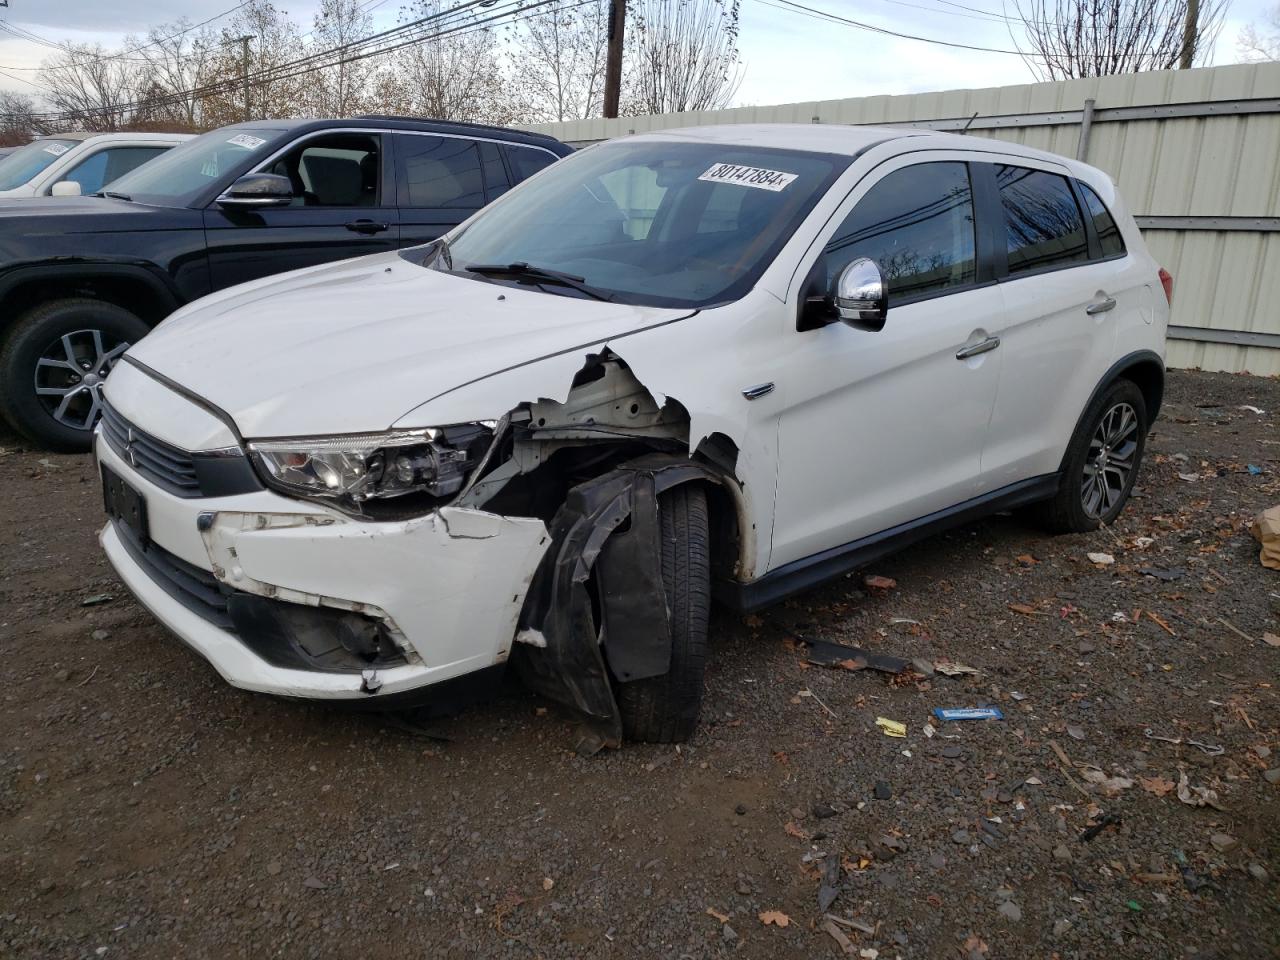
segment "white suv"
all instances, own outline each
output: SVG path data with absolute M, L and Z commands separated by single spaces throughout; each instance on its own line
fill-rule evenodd
M 166 133 L 87 133 L 82 132 L 44 136 L 12 151 L 0 159 L 0 198 L 89 195 L 100 191 L 103 187 L 182 142 L 193 138 L 190 134 Z
M 714 127 L 625 138 L 592 147 L 549 167 L 431 245 L 293 272 L 216 293 L 182 309 L 126 354 L 105 385 L 107 407 L 96 444 L 109 516 L 101 542 L 121 578 L 152 612 L 239 688 L 389 708 L 492 681 L 511 658 L 532 687 L 578 708 L 602 742 L 684 739 L 697 724 L 711 598 L 749 610 L 818 584 L 905 543 L 990 511 L 1033 505 L 1054 530 L 1088 531 L 1115 519 L 1130 492 L 1163 389 L 1163 347 L 1172 280 L 1152 259 L 1111 181 L 1095 168 L 1020 146 L 913 130 L 791 125 Z

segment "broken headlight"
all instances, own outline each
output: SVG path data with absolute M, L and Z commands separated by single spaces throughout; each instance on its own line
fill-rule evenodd
M 493 423 L 474 423 L 445 427 L 321 438 L 317 437 L 251 442 L 247 446 L 268 485 L 289 494 L 336 499 L 358 504 L 368 500 L 418 494 L 439 500 L 457 493 L 492 441 Z

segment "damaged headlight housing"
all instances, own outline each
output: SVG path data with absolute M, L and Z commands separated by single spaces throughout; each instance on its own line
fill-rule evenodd
M 325 498 L 358 505 L 368 501 L 417 495 L 435 500 L 456 494 L 493 440 L 493 422 L 380 433 L 258 441 L 248 443 L 249 451 L 268 485 L 288 494 Z

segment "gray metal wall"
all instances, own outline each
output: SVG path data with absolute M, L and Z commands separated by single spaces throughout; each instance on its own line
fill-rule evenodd
M 1140 222 L 1152 253 L 1175 275 L 1175 298 L 1168 353 L 1170 365 L 1280 376 L 1280 62 L 1149 73 L 1007 87 L 824 101 L 704 112 L 577 121 L 529 127 L 571 143 L 587 143 L 635 132 L 722 123 L 793 122 L 899 125 L 957 130 L 968 124 L 971 135 L 997 138 L 1084 159 L 1111 174 Z

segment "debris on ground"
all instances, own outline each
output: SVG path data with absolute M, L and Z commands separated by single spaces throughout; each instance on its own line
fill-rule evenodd
M 865 587 L 872 591 L 884 592 L 897 588 L 897 581 L 891 578 L 878 575 L 869 575 L 864 578 L 863 583 Z
M 1100 566 L 1105 566 L 1114 564 L 1115 560 L 1113 555 L 1101 552 L 1090 552 L 1086 554 L 1089 561 L 1094 564 Z
M 1180 770 L 1177 788 L 1177 795 L 1180 801 L 1190 806 L 1197 807 L 1208 806 L 1221 810 L 1216 791 L 1203 786 L 1195 786 L 1190 783 L 1185 771 Z
M 1249 531 L 1260 544 L 1259 560 L 1263 566 L 1272 569 L 1280 569 L 1280 506 L 1273 506 L 1257 514 L 1249 527 Z
M 808 649 L 806 660 L 811 664 L 854 671 L 869 669 L 892 674 L 901 674 L 911 665 L 908 660 L 855 647 L 821 640 L 801 639 Z
M 109 603 L 115 599 L 113 594 L 96 594 L 85 598 L 81 602 L 81 607 L 90 607 Z
M 980 671 L 975 668 L 957 662 L 946 660 L 936 660 L 933 664 L 934 671 L 949 677 L 953 677 L 965 675 L 977 675 Z
M 769 910 L 758 913 L 758 918 L 765 926 L 775 925 L 781 928 L 787 927 L 791 921 L 790 917 L 784 912 L 777 910 Z
M 955 721 L 993 719 L 1004 720 L 1004 714 L 999 708 L 989 707 L 973 707 L 971 708 L 934 708 L 932 712 L 938 720 L 943 722 Z
M 881 728 L 886 736 L 898 738 L 905 738 L 907 734 L 907 729 L 905 724 L 901 722 L 878 716 L 875 722 L 877 727 Z

